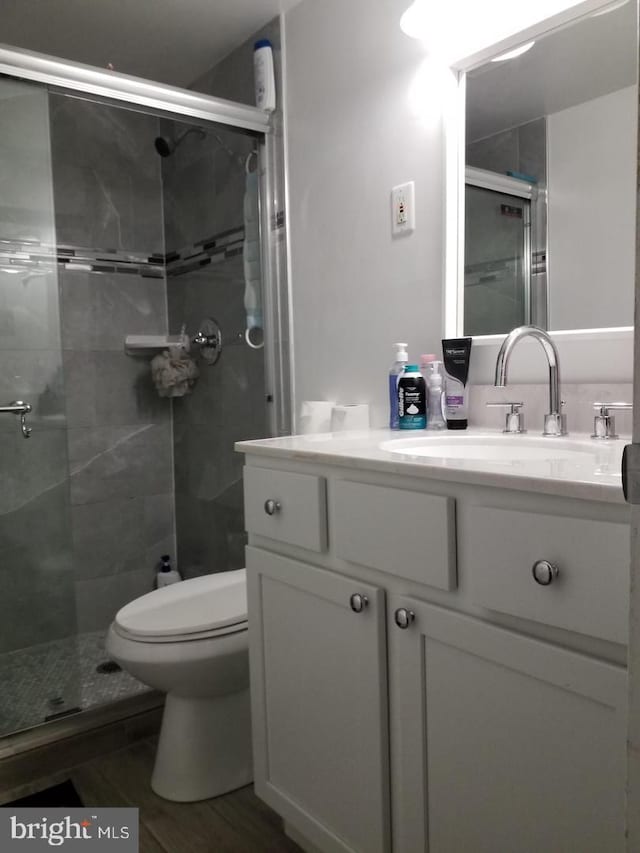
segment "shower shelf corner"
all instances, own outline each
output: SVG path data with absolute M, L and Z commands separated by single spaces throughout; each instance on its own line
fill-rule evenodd
M 185 335 L 127 335 L 124 344 L 124 348 L 125 354 L 134 357 L 151 357 L 172 347 L 181 347 L 188 352 L 190 345 L 189 337 Z

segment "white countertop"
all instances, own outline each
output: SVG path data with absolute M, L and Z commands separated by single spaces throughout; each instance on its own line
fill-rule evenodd
M 623 448 L 631 439 L 596 442 L 583 433 L 559 438 L 543 438 L 531 432 L 524 436 L 503 436 L 501 432 L 470 428 L 463 431 L 445 431 L 441 432 L 376 430 L 317 434 L 238 442 L 234 446 L 240 452 L 257 456 L 313 462 L 357 469 L 424 477 L 437 480 L 514 489 L 581 499 L 624 503 L 621 480 L 621 460 Z M 401 449 L 411 444 L 435 440 L 434 444 L 463 445 L 476 441 L 493 448 L 490 458 L 456 458 L 436 455 L 424 456 L 415 453 L 393 451 L 382 446 L 392 441 L 392 447 Z M 495 447 L 506 448 L 504 459 Z M 535 454 L 527 453 L 528 446 L 534 446 Z M 566 458 L 559 458 L 567 448 Z M 520 456 L 518 447 L 525 448 Z

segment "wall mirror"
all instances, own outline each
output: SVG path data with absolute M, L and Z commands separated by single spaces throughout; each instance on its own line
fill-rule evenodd
M 455 324 L 456 333 L 476 336 L 501 335 L 520 324 L 533 323 L 551 331 L 606 329 L 633 325 L 638 94 L 637 89 L 638 38 L 637 1 L 610 4 L 532 39 L 506 54 L 483 59 L 460 75 L 464 101 L 464 141 L 458 133 L 457 164 L 465 179 L 459 182 L 455 296 L 450 282 L 448 298 L 455 300 Z

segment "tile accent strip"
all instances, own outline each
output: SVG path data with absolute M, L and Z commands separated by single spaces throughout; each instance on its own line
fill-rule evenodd
M 236 228 L 223 231 L 185 247 L 166 256 L 166 270 L 168 276 L 175 277 L 201 268 L 213 264 L 217 264 L 242 253 L 245 230 L 241 226 Z
M 109 250 L 99 250 L 62 244 L 57 245 L 25 240 L 0 239 L 0 269 L 30 272 L 52 272 L 54 263 L 68 270 L 102 273 L 123 273 L 163 279 L 165 272 L 164 257 L 156 255 L 149 256 Z
M 55 263 L 66 270 L 110 274 L 127 274 L 155 278 L 173 277 L 238 256 L 242 253 L 245 229 L 240 226 L 232 229 L 228 229 L 166 254 L 156 253 L 149 256 L 141 254 L 122 252 L 111 249 L 96 249 L 62 244 L 57 245 L 22 239 L 0 239 L 0 271 L 5 270 L 39 273 L 52 272 Z

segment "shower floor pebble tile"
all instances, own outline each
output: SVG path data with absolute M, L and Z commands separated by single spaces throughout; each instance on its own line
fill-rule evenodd
M 102 674 L 96 671 L 97 666 L 109 659 L 105 649 L 106 632 L 99 631 L 84 634 L 0 655 L 0 736 L 25 729 L 43 723 L 47 717 L 76 709 L 83 710 L 129 697 L 147 691 L 147 687 L 123 671 Z

